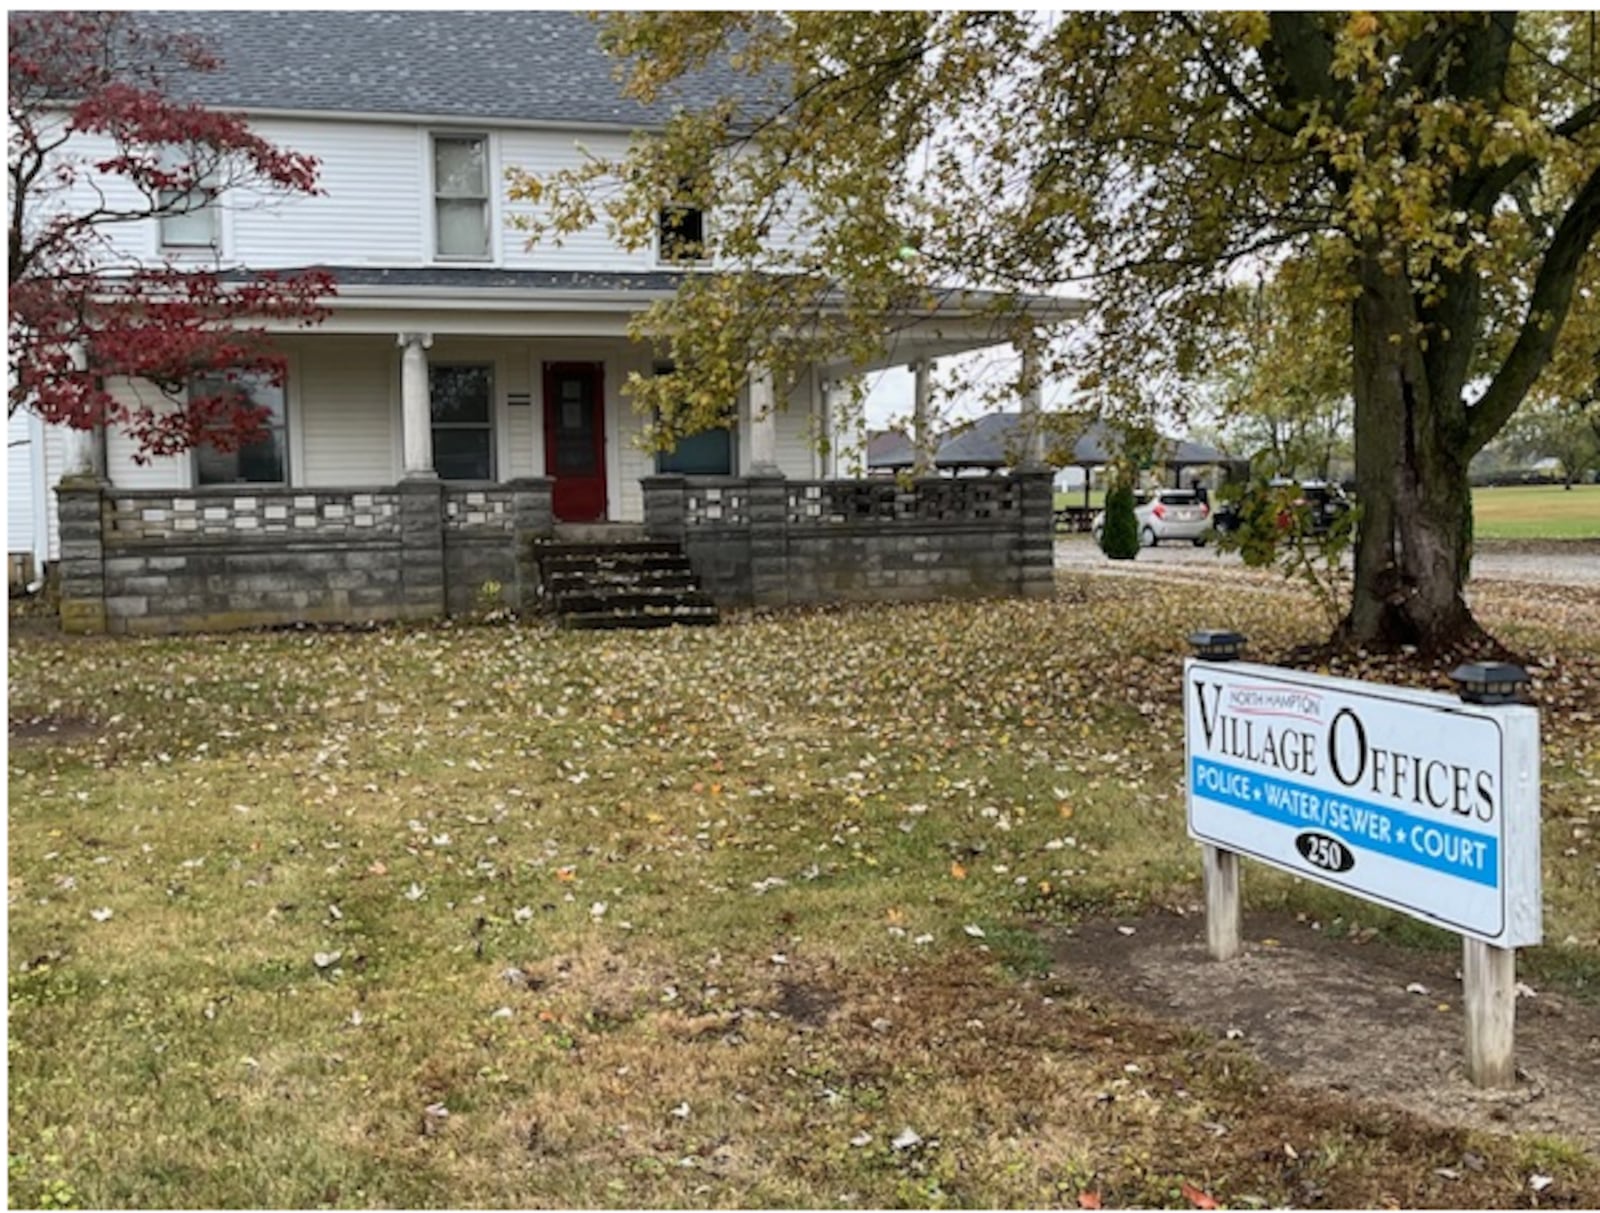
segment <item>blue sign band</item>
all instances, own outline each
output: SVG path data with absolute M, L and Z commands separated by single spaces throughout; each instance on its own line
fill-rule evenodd
M 1195 756 L 1191 761 L 1190 790 L 1193 795 L 1296 830 L 1318 830 L 1339 838 L 1357 852 L 1372 852 L 1491 888 L 1499 885 L 1498 838 L 1433 821 L 1413 814 Z

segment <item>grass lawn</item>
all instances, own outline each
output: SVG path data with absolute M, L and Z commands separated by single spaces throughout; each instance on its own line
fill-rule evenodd
M 1474 489 L 1473 496 L 1475 536 L 1482 539 L 1600 539 L 1600 485 L 1581 485 L 1567 491 L 1558 486 L 1514 486 Z
M 1553 1177 L 1546 1201 L 1600 1203 L 1597 1165 L 1562 1143 L 1437 1128 L 1343 1098 L 1297 1090 L 1226 1041 L 1119 1008 L 1049 969 L 1044 932 L 1092 916 L 1190 905 L 1198 898 L 1198 850 L 1184 837 L 1179 666 L 1196 619 L 1227 617 L 1266 659 L 1309 637 L 1306 604 L 1272 585 L 1248 592 L 1152 580 L 1136 594 L 1111 579 L 1064 579 L 1057 599 L 737 616 L 720 628 L 601 636 L 516 626 L 258 634 L 128 642 L 14 635 L 10 651 L 10 1188 L 13 1205 L 184 1206 L 1190 1206 L 1206 1193 L 1228 1206 L 1329 1205 L 1526 1205 L 1531 1169 Z M 1512 643 L 1551 657 L 1564 699 L 1546 722 L 1546 946 L 1519 961 L 1519 977 L 1580 992 L 1600 984 L 1600 855 L 1589 832 L 1600 754 L 1593 718 L 1600 619 L 1556 597 L 1548 607 L 1485 590 L 1478 606 Z M 1252 871 L 1248 905 L 1339 916 L 1339 897 Z M 1452 947 L 1441 935 L 1362 907 L 1361 922 L 1415 947 Z M 1450 1179 L 1466 1150 L 1483 1165 Z
M 1081 487 L 1064 492 L 1054 492 L 1053 509 L 1076 508 L 1084 506 L 1084 495 Z M 1089 495 L 1089 508 L 1097 510 L 1104 508 L 1104 490 L 1100 488 L 1092 488 Z
M 1600 539 L 1600 485 L 1586 485 L 1566 491 L 1557 486 L 1516 486 L 1474 490 L 1475 534 L 1484 539 Z M 1054 509 L 1083 505 L 1082 491 L 1054 494 Z M 1104 491 L 1095 488 L 1090 495 L 1091 509 L 1102 509 L 1104 504 Z

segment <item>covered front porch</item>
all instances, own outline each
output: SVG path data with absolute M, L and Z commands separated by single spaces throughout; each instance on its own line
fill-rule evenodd
M 535 545 L 552 542 L 563 524 L 634 524 L 656 541 L 680 544 L 720 604 L 774 604 L 859 597 L 1025 592 L 1021 535 L 1033 517 L 1022 477 L 1000 477 L 991 489 L 963 488 L 960 503 L 938 481 L 899 487 L 838 478 L 848 377 L 874 368 L 815 363 L 781 388 L 758 366 L 729 408 L 730 424 L 657 453 L 640 442 L 646 425 L 627 398 L 629 377 L 671 373 L 649 347 L 628 337 L 629 321 L 665 283 L 534 288 L 519 280 L 495 289 L 452 290 L 370 278 L 343 284 L 331 317 L 314 332 L 282 333 L 287 380 L 256 399 L 274 411 L 266 440 L 229 456 L 204 451 L 144 462 L 121 435 L 76 444 L 59 495 L 62 619 L 71 630 L 161 632 L 303 622 L 348 622 L 534 608 L 542 595 Z M 984 319 L 952 312 L 904 322 L 891 356 L 913 364 L 997 343 Z M 1048 545 L 1048 479 L 1038 529 Z M 1048 553 L 1034 545 L 1029 560 L 1048 569 Z

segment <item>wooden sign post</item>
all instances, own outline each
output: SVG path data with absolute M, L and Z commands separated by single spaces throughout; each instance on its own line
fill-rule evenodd
M 1244 639 L 1235 633 L 1206 632 L 1190 637 L 1200 655 L 1184 664 L 1189 834 L 1203 845 L 1209 951 L 1223 961 L 1241 950 L 1239 860 L 1242 855 L 1400 911 L 1462 935 L 1467 1072 L 1478 1085 L 1501 1086 L 1514 1082 L 1515 948 L 1539 943 L 1542 936 L 1539 822 L 1539 743 L 1537 711 L 1516 701 L 1523 670 L 1500 664 L 1462 666 L 1451 675 L 1462 690 L 1454 697 L 1238 662 Z

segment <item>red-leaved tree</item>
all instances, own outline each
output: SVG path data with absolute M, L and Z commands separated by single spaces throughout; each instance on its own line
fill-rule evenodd
M 82 429 L 105 426 L 126 430 L 142 458 L 171 454 L 205 443 L 228 451 L 262 438 L 266 414 L 229 383 L 251 376 L 282 384 L 285 362 L 266 337 L 265 322 L 316 324 L 334 287 L 330 274 L 313 270 L 281 274 L 223 269 L 213 248 L 143 257 L 137 250 L 151 241 L 126 239 L 133 227 L 219 205 L 256 205 L 318 192 L 316 159 L 277 147 L 250 131 L 244 117 L 173 99 L 171 85 L 181 74 L 215 72 L 220 63 L 195 40 L 142 26 L 137 13 L 56 11 L 9 16 L 9 412 L 27 406 L 48 421 Z M 106 390 L 114 376 L 146 381 L 156 392 L 133 399 Z M 197 375 L 210 389 L 189 390 Z

